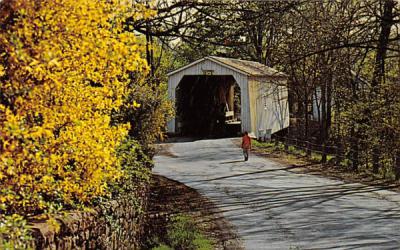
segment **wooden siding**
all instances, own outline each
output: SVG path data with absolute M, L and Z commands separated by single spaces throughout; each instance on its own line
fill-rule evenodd
M 250 111 L 251 127 L 248 131 L 253 133 L 256 137 L 258 137 L 257 120 L 257 115 L 258 117 L 256 106 L 257 100 L 259 95 L 258 91 L 259 91 L 258 83 L 255 77 L 251 77 L 248 81 L 249 91 L 249 95 Z
M 256 103 L 254 105 L 254 113 L 256 114 L 256 118 L 254 121 L 254 128 L 256 131 L 256 136 L 259 137 L 259 130 L 271 129 L 271 133 L 274 133 L 288 127 L 289 125 L 289 118 L 288 91 L 286 85 L 286 78 L 268 78 L 257 78 L 251 79 L 252 84 L 258 89 L 255 92 Z

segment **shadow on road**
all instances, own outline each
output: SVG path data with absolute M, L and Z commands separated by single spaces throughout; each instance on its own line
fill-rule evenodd
M 231 161 L 218 163 L 221 164 L 230 164 L 235 163 L 246 162 L 243 160 L 238 160 L 234 161 Z

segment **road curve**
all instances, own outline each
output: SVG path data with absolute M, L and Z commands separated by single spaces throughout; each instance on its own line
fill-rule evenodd
M 242 160 L 241 150 L 234 145 L 230 139 L 220 139 L 216 140 L 205 140 L 169 144 L 169 153 L 156 155 L 154 172 L 183 183 L 195 189 L 215 202 L 224 215 L 237 229 L 246 249 L 355 249 L 400 249 L 400 219 L 399 194 L 359 184 L 349 184 L 317 176 L 290 172 L 287 166 L 259 157 L 252 155 L 247 163 Z

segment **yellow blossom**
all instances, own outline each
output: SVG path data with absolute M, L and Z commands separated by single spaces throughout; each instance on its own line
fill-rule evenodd
M 98 196 L 105 194 L 107 183 L 122 175 L 115 149 L 127 134 L 128 125 L 110 125 L 110 114 L 120 106 L 127 88 L 128 76 L 131 72 L 139 72 L 147 68 L 145 60 L 140 56 L 144 49 L 143 45 L 138 42 L 135 34 L 125 31 L 124 24 L 126 18 L 138 19 L 148 17 L 152 13 L 138 3 L 124 4 L 115 0 L 88 1 L 84 0 L 45 0 L 41 1 L 27 0 L 13 0 L 15 15 L 13 20 L 0 17 L 0 22 L 4 22 L 0 29 L 0 49 L 5 53 L 0 53 L 0 91 L 3 97 L 0 107 L 0 128 L 1 142 L 0 147 L 0 200 L 8 209 L 30 212 L 34 209 L 46 209 L 44 197 L 56 200 L 62 199 L 65 204 L 76 202 L 85 203 Z M 136 107 L 141 106 L 135 102 Z

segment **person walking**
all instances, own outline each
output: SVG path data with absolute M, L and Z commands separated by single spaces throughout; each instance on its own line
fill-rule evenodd
M 242 142 L 241 146 L 243 150 L 244 158 L 245 161 L 248 161 L 249 156 L 249 152 L 251 149 L 251 138 L 249 136 L 247 130 L 242 137 Z

